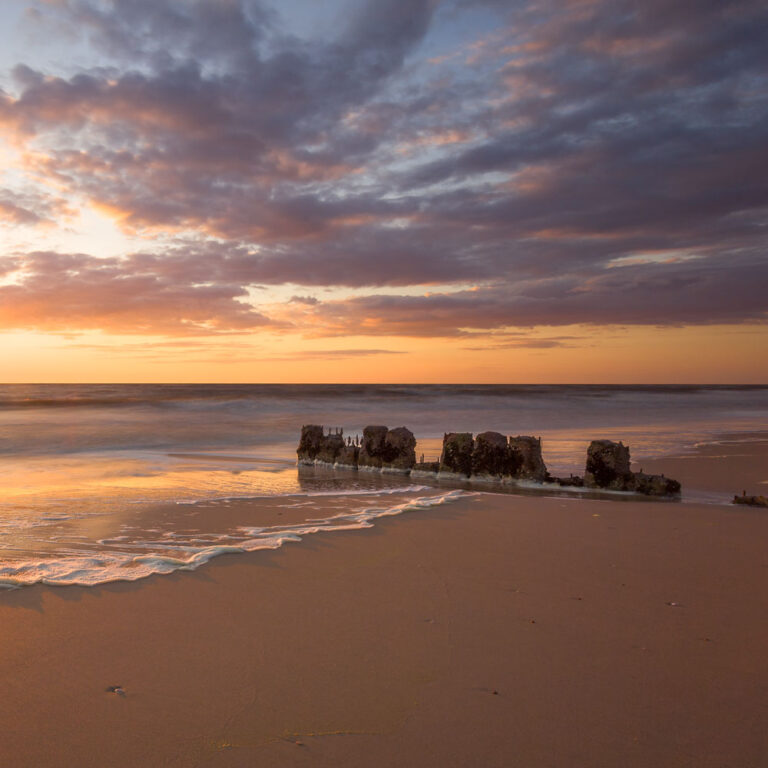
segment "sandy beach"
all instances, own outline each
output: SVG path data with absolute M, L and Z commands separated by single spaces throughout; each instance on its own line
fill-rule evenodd
M 768 768 L 768 1 L 688 2 L 660 0 L 0 0 L 0 768 Z
M 316 536 L 274 551 L 221 557 L 198 570 L 91 588 L 36 586 L 0 593 L 3 656 L 0 660 L 0 763 L 4 766 L 447 766 L 759 766 L 766 765 L 768 701 L 767 515 L 764 510 L 717 505 L 528 497 L 482 493 L 446 506 L 377 521 L 373 529 Z M 708 459 L 687 462 L 712 477 Z M 125 695 L 106 690 L 119 685 Z

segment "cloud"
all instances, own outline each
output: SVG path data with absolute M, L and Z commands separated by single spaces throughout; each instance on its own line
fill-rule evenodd
M 0 327 L 7 329 L 78 330 L 97 329 L 120 333 L 157 334 L 165 333 L 198 335 L 226 332 L 249 331 L 270 326 L 270 320 L 243 301 L 246 291 L 237 284 L 199 282 L 193 274 L 183 278 L 171 270 L 164 273 L 145 269 L 140 258 L 101 259 L 81 254 L 64 254 L 52 252 L 34 252 L 14 259 L 0 259 L 0 272 L 12 273 L 15 282 L 0 286 Z
M 279 361 L 283 362 L 313 360 L 330 360 L 389 355 L 397 355 L 408 354 L 401 350 L 379 349 L 364 349 L 350 348 L 348 349 L 321 349 L 299 350 L 292 354 L 281 355 L 259 358 L 265 361 Z
M 277 302 L 268 289 L 260 296 L 267 305 L 267 314 L 252 305 L 250 296 L 263 276 L 260 259 L 243 250 L 208 247 L 196 250 L 133 254 L 123 258 L 95 258 L 80 254 L 39 252 L 0 259 L 0 274 L 13 280 L 0 287 L 0 325 L 5 328 L 30 328 L 71 331 L 94 329 L 126 333 L 199 335 L 266 330 L 316 337 L 355 336 L 476 337 L 485 335 L 495 348 L 534 347 L 543 348 L 567 345 L 571 337 L 515 337 L 508 329 L 566 325 L 669 325 L 754 322 L 768 321 L 765 290 L 768 279 L 768 263 L 764 258 L 734 253 L 726 264 L 720 258 L 676 258 L 654 254 L 607 269 L 598 266 L 587 272 L 584 267 L 548 277 L 536 276 L 516 283 L 489 281 L 470 290 L 438 291 L 421 295 L 400 295 L 396 293 L 363 293 L 343 300 L 296 296 Z M 384 354 L 387 350 L 365 349 L 354 354 Z
M 246 339 L 236 336 L 223 339 L 217 336 L 213 340 L 203 333 L 199 337 L 186 339 L 170 338 L 159 341 L 125 342 L 120 344 L 120 355 L 157 362 L 210 362 L 238 364 L 244 362 L 292 362 L 308 360 L 330 360 L 408 354 L 404 351 L 376 348 L 307 349 L 278 355 L 269 354 L 262 346 L 251 343 Z M 114 344 L 71 341 L 67 347 L 113 356 L 115 349 Z
M 491 333 L 488 338 L 488 343 L 482 346 L 465 346 L 461 348 L 470 351 L 492 351 L 504 349 L 545 349 L 564 348 L 585 345 L 585 341 L 582 337 L 568 336 L 545 337 L 527 336 L 520 334 L 499 334 Z
M 11 224 L 36 224 L 40 222 L 41 218 L 37 213 L 10 200 L 0 197 L 0 219 Z
M 471 337 L 512 327 L 525 328 L 579 324 L 592 325 L 671 325 L 751 322 L 764 323 L 768 318 L 765 290 L 768 279 L 768 265 L 764 259 L 740 258 L 735 255 L 727 265 L 715 260 L 695 260 L 625 266 L 597 273 L 587 280 L 578 272 L 514 285 L 498 283 L 470 290 L 414 296 L 375 294 L 333 301 L 306 308 L 302 316 L 293 313 L 293 322 L 311 336 L 349 335 L 435 337 Z M 507 340 L 509 346 L 555 346 L 563 344 L 564 338 Z
M 113 0 L 108 4 L 83 0 L 57 0 L 54 6 L 59 23 L 86 31 L 91 42 L 101 50 L 102 54 L 111 58 L 117 57 L 128 63 L 144 61 L 157 68 L 167 66 L 175 60 L 197 59 L 235 67 L 247 64 L 256 51 L 265 29 L 274 21 L 274 16 L 257 3 L 222 2 L 218 0 L 198 0 L 191 2 L 176 0 Z
M 42 225 L 47 226 L 52 225 L 57 217 L 70 215 L 71 211 L 63 201 L 52 196 L 33 191 L 21 192 L 9 189 L 0 189 L 0 220 L 7 225 L 32 226 Z
M 89 39 L 100 65 L 50 73 L 21 62 L 14 70 L 17 92 L 0 93 L 0 126 L 23 148 L 27 173 L 58 188 L 71 201 L 89 201 L 148 243 L 145 250 L 117 261 L 58 254 L 29 254 L 16 285 L 3 286 L 1 322 L 121 329 L 238 330 L 272 327 L 318 335 L 463 335 L 469 330 L 581 323 L 677 324 L 763 322 L 766 310 L 765 232 L 768 219 L 768 180 L 763 170 L 768 128 L 768 10 L 756 0 L 723 3 L 538 0 L 495 2 L 376 0 L 358 4 L 333 39 L 299 39 L 280 27 L 279 18 L 260 2 L 240 0 L 60 0 L 42 4 L 41 18 Z M 288 285 L 305 287 L 267 318 L 245 301 L 255 287 Z M 0 217 L 15 224 L 62 214 L 0 194 Z M 496 29 L 456 47 L 449 24 L 475 29 L 469 22 L 480 6 L 497 17 Z M 354 299 L 318 302 L 312 294 L 324 286 L 355 288 Z M 456 290 L 415 297 L 413 287 L 450 285 Z

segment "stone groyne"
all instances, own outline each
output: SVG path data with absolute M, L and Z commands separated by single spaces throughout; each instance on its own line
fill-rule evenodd
M 302 427 L 300 442 L 297 451 L 299 464 L 321 464 L 340 468 L 367 469 L 410 474 L 416 463 L 415 450 L 416 440 L 412 433 L 404 427 L 393 429 L 383 426 L 368 426 L 364 428 L 362 439 L 344 438 L 342 429 L 329 430 L 327 434 L 324 427 L 319 425 L 306 425 Z
M 609 440 L 593 440 L 588 447 L 584 477 L 555 478 L 548 471 L 542 457 L 541 439 L 529 436 L 508 436 L 488 430 L 475 436 L 471 433 L 445 433 L 440 459 L 436 462 L 417 462 L 415 453 L 416 441 L 412 432 L 405 427 L 391 429 L 381 425 L 366 426 L 361 437 L 345 437 L 342 429 L 327 430 L 322 425 L 304 425 L 297 451 L 299 464 L 409 474 L 413 476 L 481 480 L 515 483 L 522 481 L 553 484 L 563 487 L 575 487 L 630 492 L 651 496 L 675 496 L 681 493 L 680 483 L 664 476 L 631 471 L 629 447 Z

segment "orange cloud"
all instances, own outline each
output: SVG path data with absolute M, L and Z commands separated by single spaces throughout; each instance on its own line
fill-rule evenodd
M 194 278 L 186 281 L 141 268 L 137 260 L 101 259 L 75 254 L 60 254 L 41 252 L 14 261 L 10 266 L 15 269 L 17 280 L 12 284 L 0 286 L 0 330 L 31 329 L 56 331 L 97 329 L 120 333 L 147 334 L 172 333 L 178 335 L 239 332 L 267 327 L 284 327 L 285 323 L 274 323 L 244 302 L 246 291 L 238 285 L 198 283 Z

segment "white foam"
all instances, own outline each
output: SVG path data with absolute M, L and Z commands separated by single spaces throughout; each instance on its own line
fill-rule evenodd
M 389 495 L 420 492 L 430 490 L 431 486 L 421 485 L 410 485 L 385 488 L 340 490 L 336 489 L 324 491 L 311 491 L 279 494 L 280 498 L 290 499 L 296 498 L 333 497 L 347 497 Z M 273 499 L 278 497 L 274 494 L 267 494 L 259 495 L 251 493 L 246 495 L 215 497 L 199 499 L 179 499 L 172 502 L 178 505 L 207 505 L 219 502 L 245 501 L 257 499 Z
M 264 527 L 239 526 L 240 540 L 229 534 L 218 535 L 214 543 L 198 546 L 179 542 L 177 534 L 167 533 L 159 540 L 132 543 L 123 541 L 124 537 L 105 539 L 99 543 L 120 544 L 122 549 L 134 551 L 104 551 L 88 556 L 75 552 L 69 556 L 12 563 L 0 568 L 0 588 L 14 588 L 32 584 L 92 586 L 117 581 L 135 581 L 156 574 L 165 574 L 180 570 L 193 570 L 214 558 L 223 555 L 279 548 L 286 543 L 300 542 L 305 536 L 326 532 L 358 530 L 372 527 L 376 519 L 439 506 L 475 494 L 460 490 L 452 490 L 440 494 L 413 498 L 388 507 L 373 507 L 350 513 L 343 513 L 326 518 L 308 520 L 299 524 Z M 134 549 L 150 549 L 159 547 L 172 548 L 176 555 L 155 552 L 136 555 Z M 238 542 L 231 544 L 223 542 L 233 539 Z

